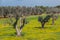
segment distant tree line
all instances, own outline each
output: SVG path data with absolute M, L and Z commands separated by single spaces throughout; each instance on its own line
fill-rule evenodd
M 39 15 L 45 13 L 45 12 L 48 13 L 55 12 L 53 13 L 58 12 L 60 13 L 60 6 L 52 7 L 39 6 L 31 7 L 21 6 L 23 7 L 19 6 L 4 6 L 6 7 L 0 6 L 0 17 L 8 17 L 10 14 L 10 16 L 14 16 L 18 15 L 21 16 L 22 14 L 27 16 L 28 15 Z
M 18 6 L 12 7 L 14 6 L 10 6 L 6 7 L 0 7 L 0 17 L 6 17 L 10 15 L 10 16 L 14 16 L 18 15 L 21 16 L 22 14 L 27 16 L 28 15 L 38 15 L 44 13 L 42 12 L 46 10 L 43 10 L 43 7 L 36 7 L 38 6 L 32 7 L 27 7 L 23 6 L 23 7 Z

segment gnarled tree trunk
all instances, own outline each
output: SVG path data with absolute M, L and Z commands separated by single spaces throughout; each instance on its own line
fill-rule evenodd
M 20 36 L 21 34 L 21 33 L 25 23 L 25 17 L 20 17 Z

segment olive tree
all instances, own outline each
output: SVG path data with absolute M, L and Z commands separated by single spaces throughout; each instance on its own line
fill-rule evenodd
M 44 18 L 40 17 L 39 15 L 38 19 L 39 23 L 40 21 L 43 29 L 45 24 L 47 22 L 48 22 L 51 16 L 49 15 L 48 15 Z

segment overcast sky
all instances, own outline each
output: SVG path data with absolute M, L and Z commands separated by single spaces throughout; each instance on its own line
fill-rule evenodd
M 47 6 L 53 6 L 60 5 L 60 0 L 0 0 L 0 6 L 15 6 L 19 5 L 20 6 L 36 6 L 34 5 L 42 6 L 40 5 Z

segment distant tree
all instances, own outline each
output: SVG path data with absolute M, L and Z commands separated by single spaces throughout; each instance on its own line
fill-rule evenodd
M 58 8 L 60 8 L 60 5 L 57 5 L 59 6 L 55 6 Z
M 41 22 L 42 28 L 44 28 L 45 23 L 48 22 L 51 17 L 52 16 L 48 15 L 44 18 L 40 17 L 38 17 L 38 21 Z
M 52 21 L 52 25 L 54 25 L 55 21 L 58 17 L 57 13 L 58 14 L 60 10 L 59 8 L 52 7 L 48 7 L 46 11 L 48 13 L 46 14 L 51 14 Z

